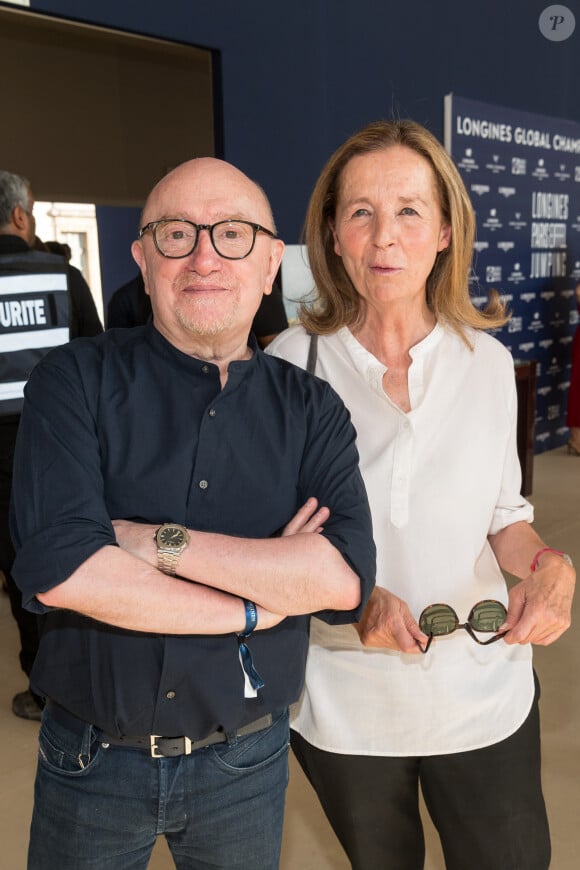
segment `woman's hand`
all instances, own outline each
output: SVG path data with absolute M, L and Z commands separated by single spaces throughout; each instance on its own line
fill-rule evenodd
M 549 550 L 530 524 L 526 522 L 518 522 L 506 527 L 496 534 L 489 537 L 489 541 L 501 568 L 522 580 L 509 590 L 509 604 L 507 618 L 500 630 L 508 632 L 503 640 L 508 644 L 522 644 L 531 643 L 547 645 L 557 640 L 571 624 L 571 612 L 576 576 L 574 568 L 555 552 Z M 535 572 L 531 572 L 530 565 L 536 553 L 541 553 Z
M 549 645 L 559 638 L 571 625 L 571 611 L 575 585 L 575 570 L 557 554 L 543 553 L 537 570 L 510 589 L 508 614 L 502 630 L 507 632 L 504 641 L 508 644 L 521 644 L 532 643 L 540 645 Z
M 384 648 L 415 654 L 420 653 L 417 641 L 424 645 L 429 639 L 420 629 L 404 601 L 381 587 L 376 586 L 373 591 L 360 621 L 355 627 L 363 645 L 367 647 Z

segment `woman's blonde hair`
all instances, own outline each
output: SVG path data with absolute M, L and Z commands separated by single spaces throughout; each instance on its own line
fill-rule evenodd
M 364 315 L 364 301 L 353 285 L 343 265 L 342 258 L 335 253 L 332 229 L 343 171 L 353 157 L 399 145 L 409 148 L 428 160 L 434 174 L 444 223 L 451 227 L 450 246 L 438 253 L 427 283 L 427 302 L 438 321 L 444 320 L 465 338 L 463 327 L 470 326 L 479 329 L 498 328 L 507 321 L 506 310 L 496 291 L 492 291 L 488 305 L 482 312 L 471 301 L 468 284 L 475 232 L 475 217 L 468 193 L 452 160 L 438 141 L 427 129 L 410 120 L 372 122 L 358 131 L 334 152 L 324 168 L 316 184 L 309 203 L 304 230 L 310 265 L 315 283 L 316 298 L 301 305 L 300 320 L 309 331 L 319 334 L 329 334 L 345 326 L 358 326 Z

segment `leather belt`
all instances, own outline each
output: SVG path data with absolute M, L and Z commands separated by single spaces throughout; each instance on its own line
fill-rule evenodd
M 271 726 L 272 722 L 272 714 L 268 714 L 231 732 L 226 732 L 222 727 L 206 737 L 198 740 L 194 740 L 186 736 L 172 737 L 166 737 L 159 735 L 129 736 L 117 736 L 108 734 L 99 730 L 99 739 L 103 747 L 116 746 L 146 751 L 154 758 L 188 755 L 197 750 L 208 746 L 255 733 Z M 48 699 L 46 703 L 46 710 L 53 719 L 61 725 L 77 734 L 82 735 L 88 723 L 71 713 L 55 701 Z

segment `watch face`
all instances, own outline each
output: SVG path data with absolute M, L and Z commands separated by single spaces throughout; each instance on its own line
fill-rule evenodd
M 159 537 L 159 543 L 169 548 L 176 549 L 182 546 L 185 540 L 183 529 L 171 526 L 168 526 L 160 530 Z

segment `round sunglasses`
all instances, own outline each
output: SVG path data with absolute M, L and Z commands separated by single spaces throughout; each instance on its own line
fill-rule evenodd
M 423 654 L 427 653 L 434 637 L 448 635 L 460 628 L 465 629 L 475 642 L 481 645 L 488 645 L 504 637 L 507 632 L 501 632 L 486 640 L 480 640 L 474 632 L 490 633 L 497 632 L 507 617 L 507 612 L 504 604 L 496 600 L 483 600 L 474 605 L 465 623 L 460 623 L 456 612 L 450 605 L 438 603 L 430 605 L 423 610 L 419 618 L 419 625 L 423 633 L 428 635 L 428 641 L 424 647 L 417 639 L 416 643 Z

